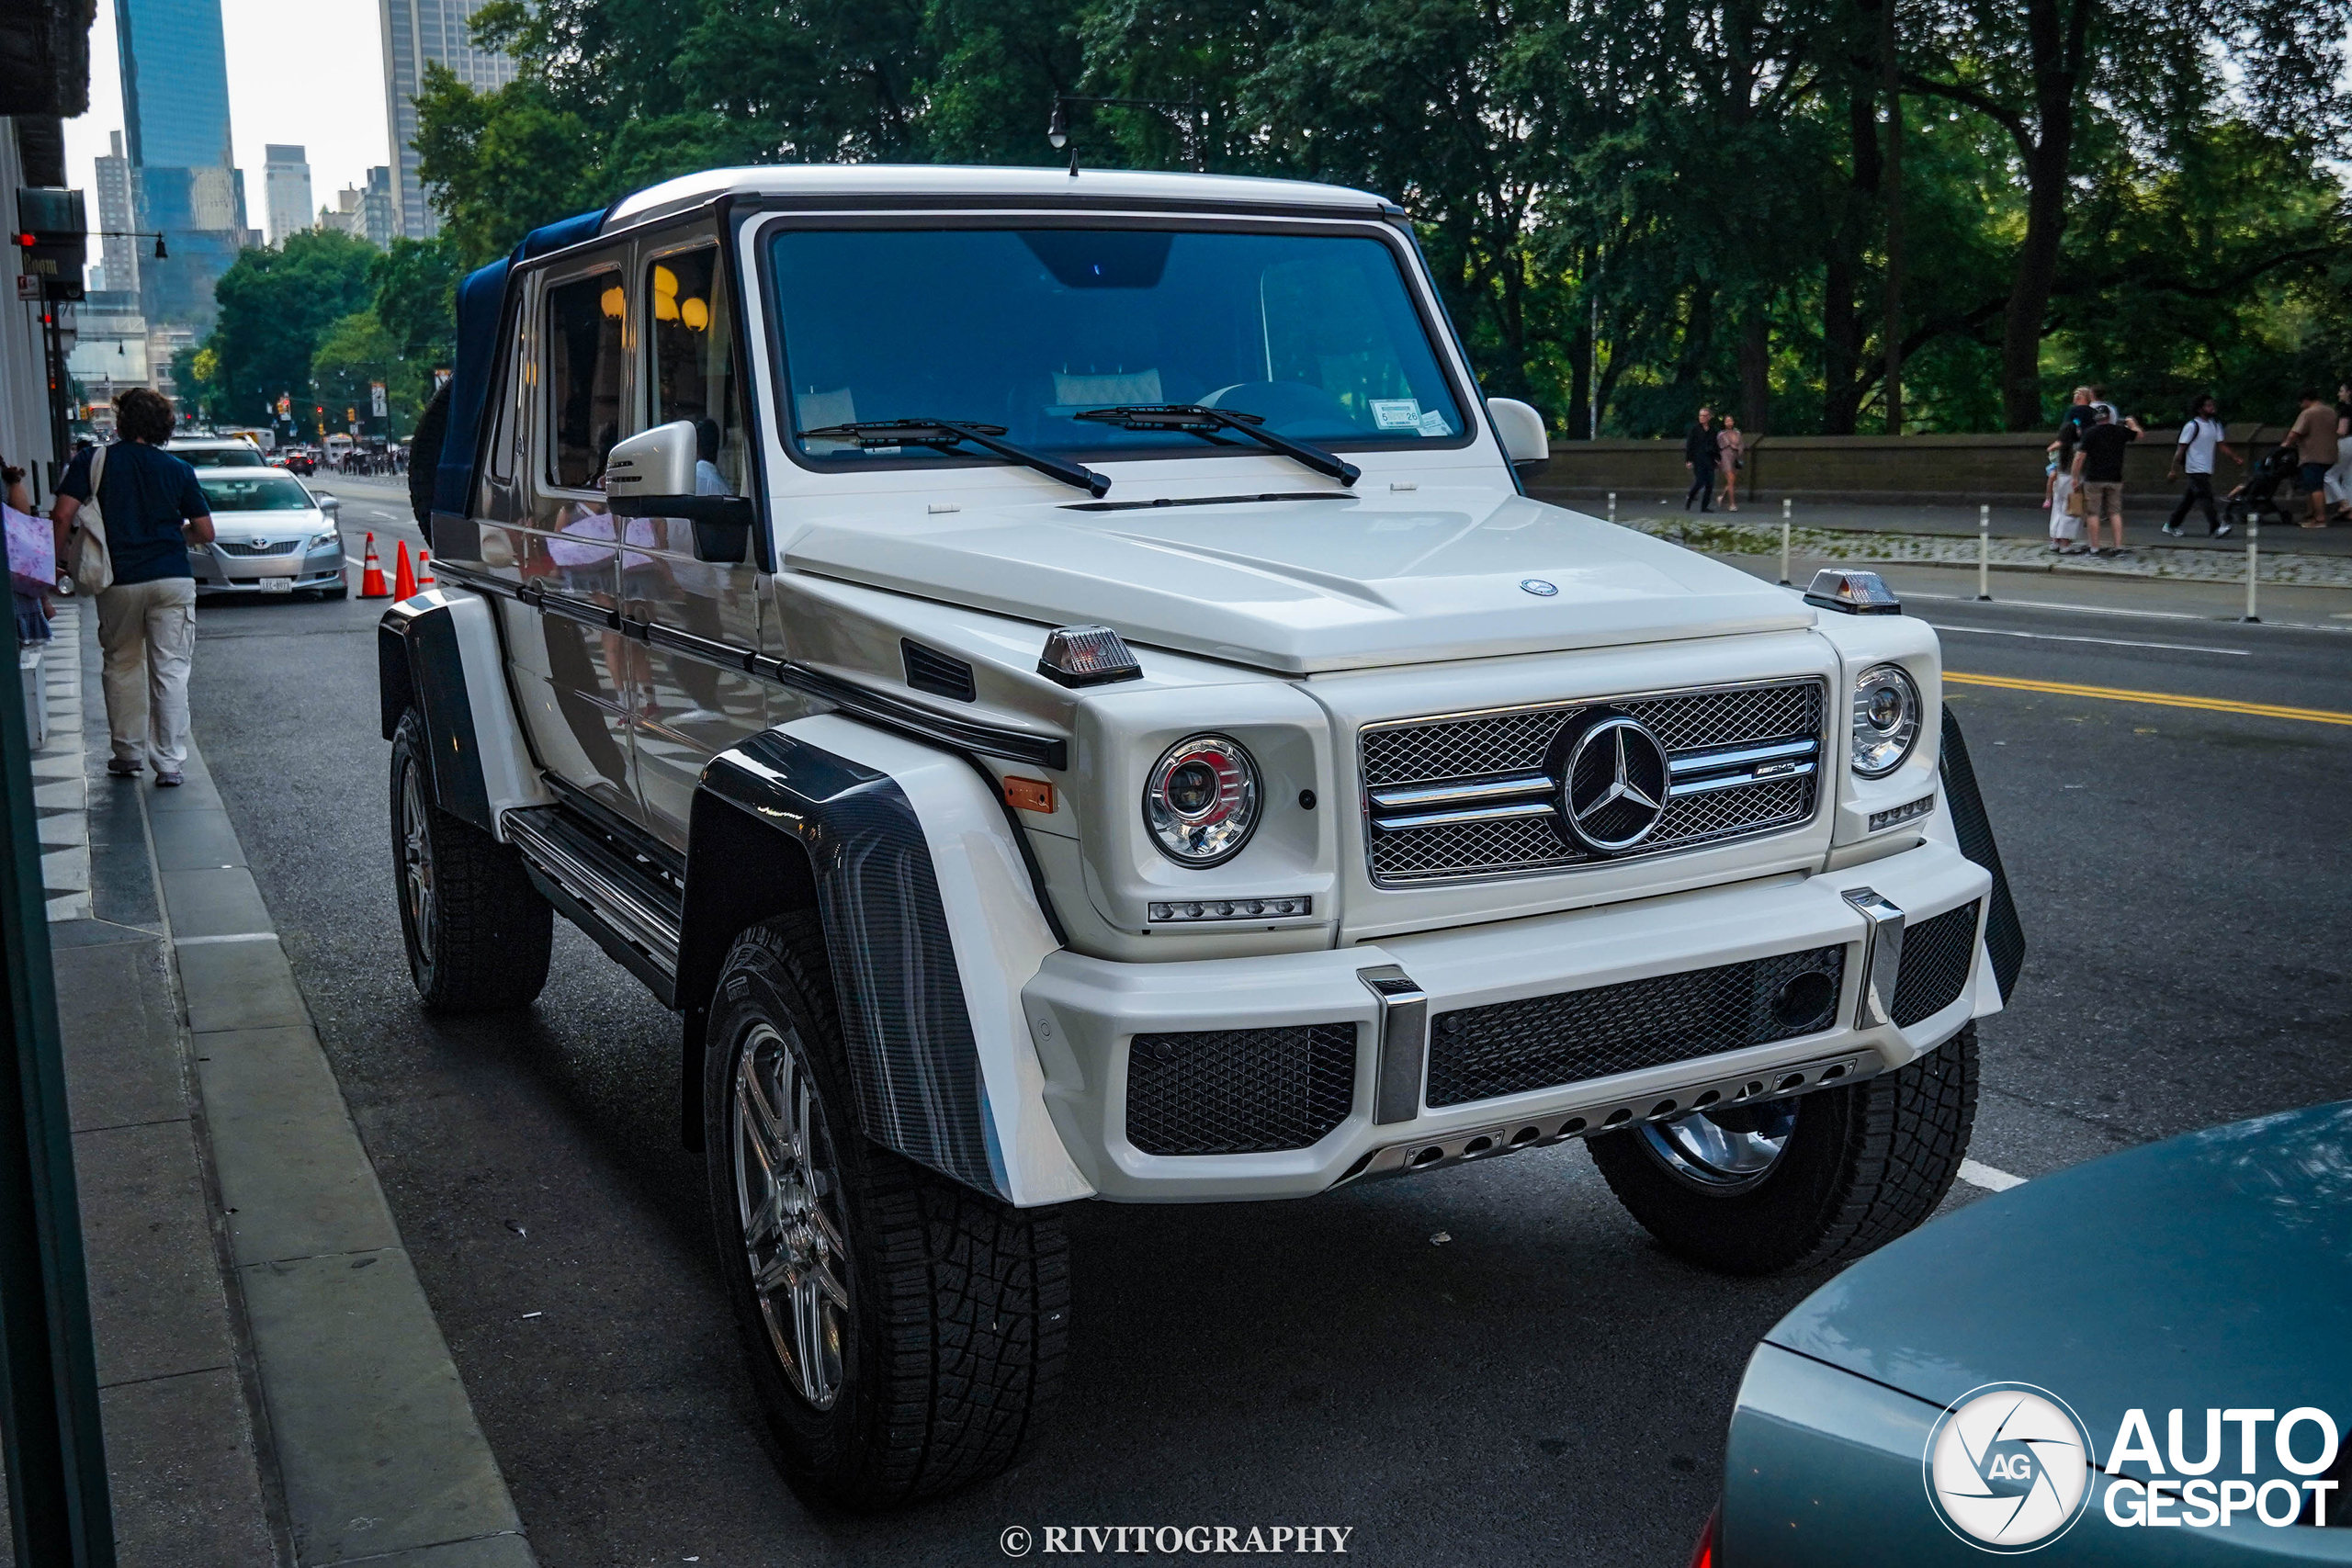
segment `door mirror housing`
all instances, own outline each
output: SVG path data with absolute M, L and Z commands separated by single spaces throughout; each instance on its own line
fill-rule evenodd
M 750 499 L 734 495 L 697 493 L 698 446 L 695 422 L 681 420 L 647 430 L 616 444 L 606 460 L 604 486 L 607 505 L 613 515 L 624 517 L 683 517 L 694 524 L 695 558 L 706 562 L 740 564 L 746 558 L 756 510 Z
M 1505 398 L 1489 398 L 1487 404 L 1506 455 L 1515 468 L 1523 469 L 1546 463 L 1550 456 L 1548 436 L 1541 413 L 1532 406 L 1521 400 Z

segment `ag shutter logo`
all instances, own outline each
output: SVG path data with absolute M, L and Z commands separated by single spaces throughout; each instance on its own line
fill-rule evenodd
M 2086 1431 L 2069 1406 L 2049 1391 L 2024 1383 L 1996 1383 L 1974 1388 L 1949 1405 L 1930 1430 L 1922 1464 L 1928 1500 L 1939 1519 L 1961 1540 L 1987 1552 L 2010 1555 L 2032 1551 L 2059 1538 L 2082 1517 L 2091 1497 L 2090 1478 L 2096 1461 Z

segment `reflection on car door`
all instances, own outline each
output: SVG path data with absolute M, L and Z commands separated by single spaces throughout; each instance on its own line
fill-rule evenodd
M 551 595 L 543 610 L 514 605 L 509 645 L 516 668 L 516 688 L 542 761 L 559 779 L 627 817 L 640 818 L 630 766 L 629 701 L 644 676 L 644 650 L 608 627 L 560 612 L 564 605 L 609 614 L 619 604 L 623 543 L 601 494 L 605 457 L 620 436 L 626 406 L 626 284 L 623 270 L 609 259 L 568 267 L 542 281 L 524 393 L 514 411 L 526 431 L 516 476 L 521 504 L 508 532 L 512 566 L 503 573 Z
M 755 491 L 741 371 L 736 363 L 736 313 L 718 247 L 708 232 L 650 240 L 639 251 L 636 312 L 641 336 L 644 428 L 686 420 L 695 426 L 700 455 L 696 489 L 702 494 L 749 496 Z M 674 845 L 684 846 L 692 797 L 704 766 L 714 753 L 736 745 L 771 722 L 768 688 L 749 674 L 654 644 L 643 648 L 647 666 L 633 713 L 637 781 L 648 826 Z M 741 564 L 697 560 L 693 525 L 684 518 L 632 520 L 622 579 L 624 615 L 741 650 L 762 648 L 757 541 Z

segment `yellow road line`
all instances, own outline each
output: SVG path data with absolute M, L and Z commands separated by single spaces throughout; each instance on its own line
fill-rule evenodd
M 2163 705 L 2352 727 L 2352 713 L 2252 703 L 2232 700 L 1969 673 L 1948 671 L 1941 677 L 1947 683 L 1984 686 L 2059 695 L 2078 696 L 2154 705 Z

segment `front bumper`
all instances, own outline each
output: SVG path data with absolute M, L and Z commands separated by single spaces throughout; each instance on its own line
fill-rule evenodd
M 229 556 L 212 549 L 190 553 L 198 592 L 255 595 L 332 590 L 344 584 L 345 565 L 343 547 L 335 546 L 311 551 L 257 557 Z
M 1309 1196 L 1349 1179 L 1493 1155 L 1694 1108 L 1710 1090 L 1724 1100 L 1803 1091 L 1904 1066 L 2000 1003 L 1981 944 L 1990 875 L 1948 843 L 1935 840 L 1845 873 L 1801 874 L 1575 911 L 1398 937 L 1335 951 L 1195 962 L 1124 964 L 1055 952 L 1023 992 L 1023 1007 L 1047 1075 L 1046 1100 L 1068 1149 L 1102 1197 L 1141 1201 L 1222 1201 Z M 1426 1017 L 1842 945 L 1838 998 L 1827 1026 L 1796 1037 L 1464 1103 L 1432 1107 L 1394 1004 L 1385 1009 L 1363 972 L 1395 966 L 1426 999 Z M 1136 1034 L 1352 1026 L 1355 1072 L 1351 1106 L 1337 1125 L 1308 1146 L 1250 1154 L 1148 1155 L 1126 1135 L 1130 1046 Z M 1871 922 L 1845 895 L 1866 887 L 1902 910 L 1906 928 L 1976 901 L 1979 931 L 1958 997 L 1905 1028 L 1871 1014 L 1863 998 Z M 1399 1064 L 1410 1059 L 1417 1078 L 1402 1083 Z

